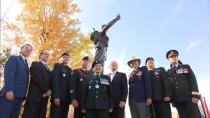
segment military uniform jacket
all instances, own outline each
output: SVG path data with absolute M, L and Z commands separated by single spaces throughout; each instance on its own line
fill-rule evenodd
M 196 94 L 193 94 L 193 92 L 198 93 L 198 88 L 196 78 L 192 70 L 189 65 L 185 65 L 179 64 L 176 68 L 172 68 L 167 71 L 169 77 L 171 88 L 172 86 L 172 93 L 173 95 L 172 100 L 175 102 L 184 102 L 191 101 L 192 97 L 200 97 Z
M 151 98 L 152 96 L 151 79 L 150 79 L 148 71 L 146 67 L 141 67 L 141 68 L 139 67 L 138 69 L 133 71 L 130 75 L 129 80 L 129 103 L 130 101 L 130 100 L 134 98 L 136 101 L 137 102 L 146 102 L 146 98 Z
M 169 97 L 173 96 L 171 94 L 171 90 L 169 81 L 168 76 L 164 68 L 160 67 L 161 68 L 154 68 L 154 69 L 149 71 L 150 76 L 152 85 L 152 100 L 155 101 L 163 101 L 164 99 L 164 97 Z
M 71 74 L 72 70 L 67 66 L 66 66 L 63 64 L 55 64 L 54 67 L 53 71 L 52 84 L 52 100 L 56 98 L 60 98 L 61 100 L 61 102 L 68 103 L 70 103 L 71 99 L 70 98 L 70 84 Z
M 81 103 L 81 99 L 83 96 L 82 97 L 83 84 L 85 80 L 86 78 L 87 80 L 88 74 L 91 72 L 87 71 L 85 73 L 84 69 L 80 68 L 82 69 L 75 69 L 72 74 L 71 79 L 71 91 L 70 89 L 71 94 L 71 98 L 72 100 L 75 99 L 80 103 Z
M 101 75 L 97 77 L 97 76 L 93 74 L 89 74 L 89 76 L 85 81 L 83 89 L 83 94 L 81 107 L 85 109 L 104 109 L 113 108 L 112 92 L 111 87 L 111 83 L 110 78 L 106 75 L 101 74 Z

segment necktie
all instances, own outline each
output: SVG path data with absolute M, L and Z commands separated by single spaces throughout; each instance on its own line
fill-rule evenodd
M 115 75 L 114 71 L 112 74 L 111 72 L 111 77 L 110 77 L 112 81 Z
M 95 79 L 98 79 L 99 77 L 99 75 L 97 75 L 96 74 Z
M 26 59 L 25 58 L 25 63 L 28 68 L 28 63 Z
M 49 71 L 51 69 L 49 69 L 47 64 L 45 64 L 46 69 Z
M 172 67 L 172 72 L 175 77 L 176 73 L 176 66 Z

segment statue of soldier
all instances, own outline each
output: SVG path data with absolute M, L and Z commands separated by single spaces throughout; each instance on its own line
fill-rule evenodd
M 102 30 L 100 32 L 95 30 L 95 28 L 93 33 L 92 31 L 90 38 L 94 43 L 96 47 L 96 52 L 94 60 L 94 62 L 96 61 L 100 61 L 103 67 L 104 63 L 105 59 L 106 61 L 106 54 L 108 45 L 109 39 L 106 33 L 111 26 L 115 24 L 119 19 L 120 21 L 120 15 L 116 15 L 118 16 L 107 24 L 103 25 L 102 26 Z

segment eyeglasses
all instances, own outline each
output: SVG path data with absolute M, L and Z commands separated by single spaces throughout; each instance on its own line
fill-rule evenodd
M 41 53 L 44 55 L 49 56 L 49 54 L 47 53 Z

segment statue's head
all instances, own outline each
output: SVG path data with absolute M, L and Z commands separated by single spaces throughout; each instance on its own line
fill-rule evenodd
M 106 25 L 107 24 L 102 25 L 101 29 L 103 29 L 107 26 Z

